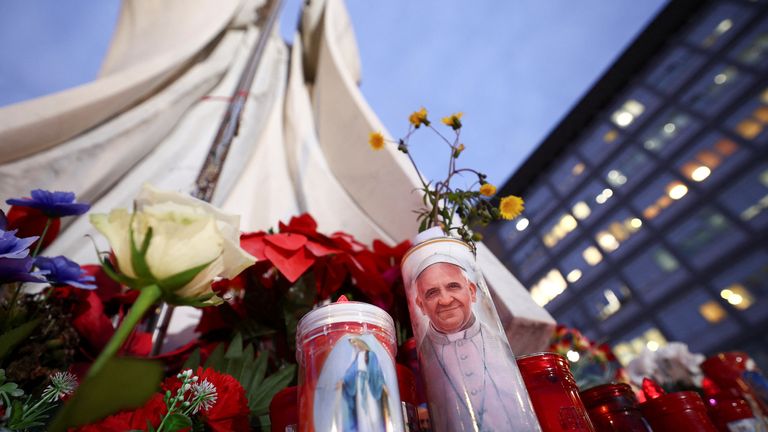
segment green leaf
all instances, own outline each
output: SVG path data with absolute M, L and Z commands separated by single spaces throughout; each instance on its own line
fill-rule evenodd
M 187 359 L 183 365 L 182 370 L 190 369 L 195 370 L 201 365 L 201 358 L 200 349 L 198 346 Z
M 165 426 L 167 426 L 167 430 L 171 432 L 177 431 L 182 429 L 189 428 L 193 426 L 191 418 L 183 414 L 175 413 L 167 417 L 166 420 Z
M 39 324 L 41 320 L 38 318 L 23 324 L 0 335 L 0 359 L 3 359 L 7 355 L 20 343 L 28 338 Z
M 175 274 L 157 282 L 158 285 L 165 291 L 175 291 L 183 287 L 193 280 L 199 273 L 214 261 L 212 260 L 207 263 L 203 264 Z
M 245 389 L 248 400 L 250 400 L 255 397 L 257 388 L 263 381 L 266 373 L 268 356 L 266 353 L 260 353 L 256 358 L 254 366 L 252 367 L 253 373 L 250 382 L 241 382 Z
M 224 370 L 220 371 L 232 376 L 237 379 L 240 371 L 246 361 L 252 361 L 253 358 L 248 359 L 243 356 L 243 345 L 242 336 L 237 332 L 234 337 L 230 342 L 230 344 L 224 356 L 225 361 Z
M 163 376 L 163 366 L 158 362 L 128 358 L 114 358 L 109 360 L 97 374 L 84 380 L 69 401 L 65 404 L 51 424 L 49 430 L 53 432 L 64 431 L 68 428 L 93 422 L 119 411 L 141 407 L 158 389 Z
M 237 375 L 232 375 L 242 384 L 250 382 L 252 378 L 255 371 L 256 358 L 255 357 L 254 348 L 252 344 L 248 344 L 246 348 L 243 353 L 243 358 L 247 360 L 244 362 L 240 371 L 237 371 Z
M 152 274 L 146 261 L 146 250 L 147 250 L 152 237 L 152 228 L 150 227 L 147 231 L 140 249 L 136 248 L 133 227 L 131 223 L 130 233 L 131 257 L 131 263 L 134 271 L 138 278 L 143 280 L 152 281 L 156 279 Z
M 252 416 L 256 416 L 268 414 L 269 404 L 276 393 L 285 388 L 294 378 L 297 365 L 291 364 L 279 370 L 265 379 L 249 399 L 249 406 Z
M 224 363 L 224 344 L 220 343 L 209 356 L 206 361 L 204 367 L 207 368 L 212 368 L 220 372 Z

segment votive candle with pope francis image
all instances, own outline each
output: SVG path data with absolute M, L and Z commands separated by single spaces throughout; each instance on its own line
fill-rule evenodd
M 541 430 L 511 349 L 471 247 L 460 240 L 445 236 L 439 226 L 420 233 L 413 241 L 414 245 L 403 258 L 402 271 L 418 353 L 421 371 L 425 382 L 432 429 L 441 432 L 532 432 Z

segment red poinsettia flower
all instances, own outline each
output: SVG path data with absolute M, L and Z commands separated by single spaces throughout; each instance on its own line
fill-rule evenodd
M 242 385 L 230 375 L 220 373 L 212 369 L 199 367 L 195 373 L 198 378 L 197 384 L 207 381 L 215 387 L 216 399 L 212 405 L 198 414 L 200 419 L 207 426 L 207 430 L 215 432 L 242 431 L 249 430 L 249 413 L 248 402 Z M 163 391 L 170 390 L 174 395 L 181 385 L 181 381 L 176 376 L 165 380 L 163 384 Z
M 149 423 L 155 428 L 157 428 L 166 412 L 166 406 L 162 394 L 157 393 L 142 407 L 132 411 L 123 411 L 108 417 L 98 422 L 78 428 L 70 429 L 70 431 L 83 432 L 108 432 L 138 430 L 146 430 Z

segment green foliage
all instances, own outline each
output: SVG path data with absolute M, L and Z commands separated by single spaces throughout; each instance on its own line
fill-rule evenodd
M 164 424 L 163 431 L 173 432 L 192 427 L 193 423 L 192 419 L 188 416 L 180 413 L 176 413 L 168 416 Z
M 257 417 L 268 413 L 268 406 L 275 394 L 286 387 L 294 378 L 296 371 L 296 366 L 292 364 L 284 366 L 271 375 L 266 376 L 268 361 L 268 354 L 264 351 L 255 356 L 255 350 L 252 344 L 244 345 L 242 335 L 237 333 L 225 351 L 223 344 L 218 345 L 206 361 L 204 367 L 213 369 L 221 373 L 229 374 L 243 386 L 247 397 L 251 416 Z M 185 363 L 184 368 L 194 369 L 199 366 L 200 356 L 197 349 Z
M 35 319 L 3 333 L 0 337 L 0 360 L 4 359 L 17 345 L 28 338 L 39 324 L 41 320 L 39 319 Z
M 152 361 L 128 358 L 111 358 L 98 373 L 85 379 L 80 385 L 78 389 L 60 411 L 51 424 L 49 430 L 53 432 L 66 430 L 66 428 L 91 423 L 118 411 L 136 408 L 142 406 L 158 389 L 163 376 L 162 364 Z

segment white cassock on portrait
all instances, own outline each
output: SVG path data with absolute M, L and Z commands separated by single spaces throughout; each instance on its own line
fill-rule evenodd
M 439 228 L 421 233 L 403 260 L 402 269 L 422 374 L 425 382 L 432 427 L 436 431 L 541 431 L 508 342 L 471 248 L 460 240 L 443 236 Z

